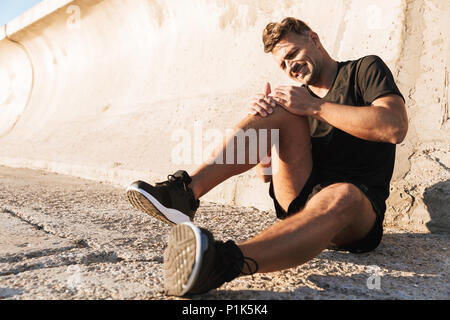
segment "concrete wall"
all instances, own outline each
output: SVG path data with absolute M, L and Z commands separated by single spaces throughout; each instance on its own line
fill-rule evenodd
M 398 155 L 386 222 L 418 231 L 449 232 L 450 169 L 448 94 L 449 60 L 449 29 L 450 3 L 446 0 L 422 1 L 390 0 L 377 1 L 365 0 L 292 1 L 246 0 L 99 0 L 51 1 L 47 0 L 4 27 L 0 34 L 0 165 L 37 168 L 109 182 L 125 186 L 136 179 L 155 181 L 180 168 L 192 170 L 200 160 L 195 151 L 212 144 L 208 139 L 208 129 L 226 130 L 243 117 L 253 95 L 262 91 L 267 80 L 275 86 L 291 82 L 262 50 L 261 33 L 267 23 L 291 16 L 303 19 L 317 32 L 330 54 L 338 60 L 354 59 L 367 54 L 378 54 L 390 66 L 407 101 L 410 124 L 409 136 L 398 148 Z M 252 171 L 225 182 L 206 196 L 207 200 L 269 209 L 273 206 L 266 195 L 268 186 L 259 182 Z M 180 164 L 171 155 L 182 142 L 191 144 L 190 160 Z

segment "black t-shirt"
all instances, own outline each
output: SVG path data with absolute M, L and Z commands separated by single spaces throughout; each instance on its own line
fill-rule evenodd
M 324 137 L 312 138 L 314 166 L 322 177 L 359 182 L 371 188 L 376 188 L 385 200 L 389 195 L 389 185 L 393 172 L 396 146 L 390 143 L 374 142 L 361 139 L 351 135 L 339 129 L 333 127 L 331 131 Z M 353 106 L 370 106 L 375 99 L 390 94 L 396 94 L 403 97 L 395 83 L 392 74 L 387 66 L 379 57 L 372 55 L 354 61 L 338 62 L 338 72 L 333 84 L 328 93 L 323 99 L 329 102 Z M 311 94 L 315 95 L 308 89 Z

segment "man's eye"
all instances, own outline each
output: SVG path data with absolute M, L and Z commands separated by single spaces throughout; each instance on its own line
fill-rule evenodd
M 290 60 L 294 57 L 296 56 L 297 52 L 297 50 L 296 50 L 292 52 L 285 57 L 286 60 Z

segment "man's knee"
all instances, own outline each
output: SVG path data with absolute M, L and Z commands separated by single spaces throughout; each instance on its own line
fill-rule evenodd
M 335 194 L 337 199 L 340 204 L 349 204 L 357 202 L 361 200 L 361 192 L 358 187 L 351 183 L 347 183 L 344 182 L 340 183 L 335 183 L 327 187 L 330 188 Z
M 358 187 L 351 183 L 347 183 L 341 182 L 343 183 L 336 183 L 331 185 L 327 187 L 335 196 L 335 205 L 337 209 L 342 209 L 342 210 L 350 208 L 355 206 L 361 203 L 362 199 L 362 194 Z M 344 211 L 349 211 L 348 209 Z
M 358 187 L 353 184 L 349 183 L 335 183 L 324 188 L 319 192 L 311 199 L 323 203 L 324 209 L 330 213 L 333 213 L 345 219 L 350 218 L 354 215 L 355 211 L 354 208 L 356 208 L 360 205 L 363 200 L 363 196 L 361 192 Z

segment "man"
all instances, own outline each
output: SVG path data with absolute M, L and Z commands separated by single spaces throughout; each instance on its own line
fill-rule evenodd
M 299 82 L 303 86 L 281 86 L 272 91 L 268 83 L 265 93 L 256 96 L 246 117 L 234 129 L 279 129 L 279 154 L 271 154 L 272 162 L 278 162 L 277 169 L 270 178 L 269 194 L 273 199 L 277 215 L 281 220 L 258 235 L 242 243 L 215 241 L 211 233 L 194 225 L 190 221 L 199 205 L 199 198 L 220 183 L 255 166 L 246 159 L 245 164 L 220 164 L 216 161 L 204 163 L 191 175 L 181 170 L 169 176 L 167 181 L 152 186 L 142 181 L 137 181 L 129 187 L 127 192 L 130 202 L 139 209 L 170 224 L 178 224 L 172 228 L 164 258 L 165 264 L 165 287 L 167 294 L 180 296 L 204 293 L 242 275 L 278 271 L 305 263 L 327 248 L 349 251 L 355 253 L 372 251 L 380 243 L 383 231 L 382 226 L 395 158 L 395 145 L 403 141 L 407 132 L 408 122 L 403 98 L 387 66 L 377 56 L 368 56 L 354 61 L 338 62 L 332 59 L 322 45 L 317 34 L 302 21 L 287 17 L 280 23 L 269 23 L 263 33 L 265 53 L 271 53 L 276 62 L 289 77 Z M 215 157 L 225 154 L 226 145 L 235 141 L 232 136 L 213 153 Z

